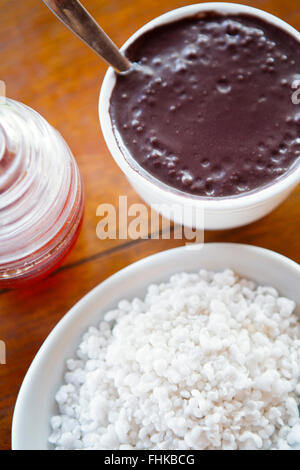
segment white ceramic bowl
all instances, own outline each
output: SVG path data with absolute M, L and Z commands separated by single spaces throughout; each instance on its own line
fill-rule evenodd
M 63 380 L 66 359 L 73 356 L 83 334 L 89 326 L 98 324 L 107 310 L 114 308 L 120 299 L 145 295 L 147 284 L 167 280 L 170 275 L 179 271 L 196 271 L 202 267 L 213 270 L 220 270 L 229 266 L 238 273 L 261 284 L 268 284 L 278 289 L 281 294 L 296 301 L 298 315 L 300 311 L 300 266 L 287 258 L 268 250 L 252 246 L 237 244 L 217 243 L 219 244 L 205 244 L 201 250 L 192 249 L 188 246 L 173 249 L 156 254 L 139 261 L 118 272 L 92 290 L 69 311 L 57 325 L 45 341 L 31 365 L 23 382 L 15 407 L 12 430 L 12 448 L 16 450 L 21 449 L 48 449 L 47 440 L 50 431 L 49 424 L 50 417 L 57 412 L 54 397 Z
M 270 212 L 283 201 L 300 181 L 300 164 L 279 180 L 262 189 L 244 195 L 222 198 L 214 198 L 193 196 L 166 185 L 144 170 L 124 148 L 122 154 L 115 137 L 109 112 L 110 97 L 115 84 L 115 74 L 112 68 L 109 68 L 105 76 L 101 90 L 99 104 L 99 114 L 102 131 L 107 145 L 113 157 L 131 184 L 137 192 L 148 204 L 162 206 L 158 209 L 165 217 L 170 218 L 181 225 L 182 211 L 174 210 L 170 217 L 170 207 L 187 207 L 193 210 L 185 210 L 185 225 L 194 226 L 200 229 L 226 229 L 244 225 L 252 222 L 264 216 Z M 285 22 L 274 16 L 258 9 L 238 4 L 224 3 L 201 3 L 180 8 L 169 12 L 151 21 L 142 27 L 128 39 L 122 48 L 123 51 L 143 33 L 160 25 L 205 11 L 215 11 L 225 14 L 236 14 L 240 13 L 249 14 L 278 26 L 286 31 L 300 42 L 300 33 Z M 205 227 L 203 227 L 203 218 L 192 216 L 200 212 L 204 214 L 204 221 Z

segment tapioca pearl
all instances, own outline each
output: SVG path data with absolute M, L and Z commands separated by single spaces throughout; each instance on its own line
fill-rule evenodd
M 162 83 L 162 78 L 161 77 L 157 77 L 153 80 L 154 84 L 156 84 L 161 85 Z
M 221 79 L 217 82 L 216 86 L 217 90 L 222 94 L 227 94 L 231 91 L 232 87 L 230 83 L 227 79 Z
M 290 145 L 297 148 L 298 149 L 300 149 L 300 138 L 295 138 L 291 143 Z
M 257 43 L 258 47 L 261 48 L 265 48 L 266 46 L 267 41 L 265 36 L 264 35 L 260 37 L 259 36 Z
M 163 152 L 157 149 L 153 149 L 155 150 L 152 150 L 149 156 L 150 159 L 156 160 L 162 157 L 163 156 Z
M 252 28 L 251 27 L 247 28 L 248 30 L 248 34 L 249 34 L 257 38 L 263 37 L 264 35 L 264 34 L 263 30 L 262 30 L 258 28 L 254 27 Z
M 159 141 L 157 137 L 155 136 L 151 136 L 149 139 L 151 143 L 154 147 L 159 146 Z
M 275 62 L 275 58 L 271 56 L 272 57 L 268 57 L 266 60 L 266 64 L 271 65 L 273 65 Z
M 236 184 L 236 188 L 237 192 L 244 192 L 248 190 L 248 184 L 246 182 L 240 181 Z
M 261 162 L 263 160 L 264 156 L 265 155 L 261 152 L 258 152 L 256 158 L 257 163 Z
M 137 106 L 133 106 L 132 108 L 132 112 L 135 118 L 136 119 L 141 116 L 142 112 L 141 108 Z
M 289 124 L 293 123 L 293 117 L 290 115 L 288 115 L 287 117 L 286 115 L 285 122 Z
M 265 46 L 265 44 L 264 43 L 260 41 L 261 42 L 258 42 L 257 46 L 259 49 L 263 49 Z
M 146 89 L 145 93 L 147 93 L 145 94 L 149 96 L 150 95 L 155 95 L 156 93 L 155 89 L 152 88 L 151 85 Z
M 282 158 L 282 157 L 279 152 L 275 152 L 270 158 L 270 162 L 274 165 L 276 165 L 281 162 Z
M 263 95 L 259 97 L 257 101 L 259 102 L 257 103 L 262 103 L 266 102 L 267 99 L 266 96 Z
M 218 49 L 223 50 L 227 48 L 228 43 L 225 38 L 221 38 L 223 37 L 219 38 L 215 41 L 215 43 Z
M 241 52 L 239 48 L 239 43 L 236 41 L 231 39 L 231 40 L 228 41 L 228 48 L 231 52 L 231 54 L 236 54 Z
M 241 29 L 238 25 L 238 24 L 231 21 L 227 21 L 226 28 L 226 33 L 229 37 L 233 36 L 237 36 L 240 34 L 241 30 Z
M 300 86 L 300 75 L 299 73 L 295 73 L 291 75 L 290 80 L 291 85 L 293 85 L 293 83 L 295 87 Z
M 140 96 L 137 101 L 140 105 L 141 104 L 146 101 L 147 101 L 147 99 L 146 94 L 145 96 L 144 94 Z
M 250 36 L 246 35 L 239 43 L 243 46 L 244 50 L 243 48 L 244 53 L 248 49 L 244 47 L 248 45 L 253 41 L 253 38 Z
M 204 188 L 205 182 L 206 181 L 202 178 L 199 177 L 195 178 L 191 186 L 191 188 L 193 191 L 198 190 Z
M 177 161 L 178 163 L 178 158 L 172 155 L 167 157 L 166 156 L 167 167 L 171 169 L 171 168 L 175 168 L 176 166 Z
M 133 119 L 131 122 L 131 126 L 134 128 L 137 128 L 140 124 L 140 123 L 137 119 Z
M 291 145 L 290 150 L 294 155 L 299 155 L 300 153 L 300 146 L 297 146 Z
M 226 175 L 226 171 L 220 166 L 218 165 L 216 165 L 212 167 L 211 172 L 211 176 L 213 180 L 219 180 L 223 179 Z
M 169 168 L 167 172 L 168 175 L 172 177 L 176 177 L 177 173 L 175 169 L 171 168 Z
M 201 164 L 203 168 L 207 168 L 210 167 L 210 161 L 207 159 L 203 159 L 201 162 Z
M 272 173 L 273 174 L 277 176 L 279 176 L 283 174 L 287 169 L 287 168 L 278 167 L 274 167 Z
M 204 188 L 205 194 L 208 196 L 213 196 L 215 193 L 214 187 L 212 181 L 211 181 L 208 179 L 207 178 Z
M 265 171 L 266 167 L 264 162 L 262 161 L 257 161 L 256 166 L 255 164 L 255 169 L 260 172 Z
M 296 113 L 298 114 L 295 114 L 293 120 L 296 124 L 300 125 L 300 113 Z
M 278 172 L 278 165 L 274 166 L 275 165 L 271 166 L 272 165 L 268 164 L 266 170 L 267 174 L 271 176 L 282 174 L 281 173 L 280 169 Z
M 198 44 L 202 46 L 207 45 L 210 41 L 210 39 L 208 35 L 203 34 L 199 33 L 196 40 L 197 44 Z
M 266 48 L 268 51 L 272 51 L 276 46 L 276 43 L 274 41 L 268 40 L 266 43 Z
M 286 87 L 288 84 L 288 80 L 285 78 L 284 78 L 280 80 L 280 84 L 282 87 Z
M 194 179 L 194 176 L 192 175 L 190 171 L 186 170 L 182 170 L 181 175 L 181 181 L 184 186 L 189 186 L 193 183 Z
M 187 64 L 181 59 L 176 59 L 173 70 L 176 73 L 185 73 L 187 70 Z
M 196 45 L 194 44 L 190 44 L 184 48 L 182 52 L 184 58 L 191 60 L 196 59 L 197 57 L 198 49 Z
M 188 99 L 188 95 L 184 92 L 180 94 L 179 99 L 184 102 L 185 101 Z
M 280 154 L 284 154 L 286 153 L 288 149 L 286 145 L 283 143 L 279 145 L 279 152 Z
M 274 70 L 274 68 L 269 66 L 266 64 L 261 64 L 260 66 L 260 70 L 265 73 L 266 72 L 273 72 Z
M 158 67 L 158 66 L 162 65 L 162 59 L 159 57 L 155 57 L 152 61 L 152 63 L 153 65 Z

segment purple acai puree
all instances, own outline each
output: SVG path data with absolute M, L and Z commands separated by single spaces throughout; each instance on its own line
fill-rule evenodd
M 292 103 L 292 83 L 300 77 L 300 44 L 284 30 L 249 15 L 235 15 L 225 16 L 211 13 L 203 17 L 192 17 L 158 27 L 138 38 L 127 50 L 127 56 L 133 61 L 146 66 L 146 73 L 136 70 L 116 77 L 116 83 L 111 97 L 110 110 L 114 131 L 121 149 L 125 147 L 136 161 L 147 171 L 166 184 L 185 192 L 201 196 L 221 197 L 241 194 L 266 185 L 286 173 L 300 156 L 300 106 Z

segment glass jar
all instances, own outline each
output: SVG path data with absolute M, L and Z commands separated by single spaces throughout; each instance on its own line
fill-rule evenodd
M 2 98 L 0 104 L 0 288 L 18 286 L 45 276 L 57 268 L 72 247 L 78 236 L 83 216 L 83 191 L 80 173 L 71 151 L 59 133 L 36 112 L 25 105 L 8 98 Z

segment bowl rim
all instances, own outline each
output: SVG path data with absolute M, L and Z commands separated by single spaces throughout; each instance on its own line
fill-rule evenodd
M 110 99 L 115 83 L 115 73 L 113 68 L 109 67 L 103 80 L 100 92 L 98 108 L 100 123 L 104 139 L 111 154 L 118 165 L 126 176 L 133 181 L 142 185 L 149 191 L 156 191 L 162 199 L 168 198 L 175 204 L 186 204 L 219 211 L 224 209 L 237 210 L 250 206 L 260 206 L 270 199 L 296 185 L 300 182 L 300 164 L 297 158 L 290 169 L 281 177 L 259 188 L 237 195 L 222 197 L 209 197 L 190 194 L 172 187 L 161 181 L 144 169 L 118 140 L 114 131 L 109 109 Z M 221 2 L 212 2 L 210 3 L 200 3 L 184 6 L 167 12 L 148 22 L 131 35 L 121 48 L 122 52 L 142 34 L 160 25 L 169 23 L 185 17 L 191 16 L 199 12 L 212 11 L 223 14 L 248 14 L 270 23 L 284 30 L 300 42 L 300 32 L 278 17 L 260 9 L 237 3 Z
M 102 297 L 105 289 L 109 289 L 116 283 L 126 282 L 126 278 L 146 270 L 161 268 L 161 265 L 171 259 L 176 261 L 177 257 L 186 256 L 187 250 L 191 250 L 191 245 L 186 245 L 162 251 L 136 261 L 113 274 L 100 283 L 86 294 L 62 317 L 51 331 L 41 346 L 34 358 L 24 378 L 17 397 L 13 415 L 11 436 L 12 438 L 12 450 L 24 449 L 24 440 L 23 436 L 28 434 L 27 430 L 28 424 L 28 414 L 27 407 L 22 405 L 30 400 L 31 392 L 34 388 L 35 382 L 39 380 L 44 367 L 48 364 L 51 358 L 51 352 L 55 351 L 60 341 L 65 344 L 65 340 L 71 327 L 78 326 L 77 323 L 81 321 L 87 320 L 94 314 L 91 312 L 85 313 L 90 306 L 93 310 L 93 302 L 101 295 Z M 213 253 L 217 250 L 223 250 L 228 248 L 237 252 L 239 265 L 243 255 L 247 257 L 259 256 L 263 258 L 265 262 L 272 261 L 283 265 L 283 269 L 289 269 L 292 275 L 300 279 L 300 265 L 285 256 L 271 250 L 253 245 L 242 244 L 238 243 L 206 243 L 199 252 L 200 254 L 205 249 Z M 87 328 L 81 325 L 80 339 Z M 65 359 L 62 358 L 62 365 L 65 370 Z M 99 313 L 99 319 L 102 313 L 100 308 Z M 69 346 L 72 341 L 72 337 L 68 342 Z M 181 271 L 186 270 L 183 265 Z M 167 277 L 166 273 L 163 277 Z

